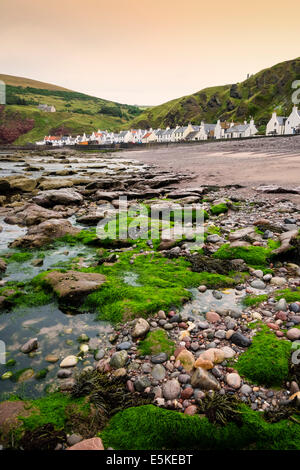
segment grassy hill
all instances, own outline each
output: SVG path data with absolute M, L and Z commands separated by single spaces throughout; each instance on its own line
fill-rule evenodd
M 14 143 L 19 144 L 36 141 L 48 134 L 74 134 L 93 131 L 98 129 L 117 130 L 130 124 L 126 124 L 143 111 L 137 106 L 133 106 L 110 101 L 70 90 L 54 85 L 25 78 L 0 74 L 0 79 L 6 83 L 6 106 L 0 108 L 0 143 Z M 36 108 L 41 103 L 55 106 L 57 113 L 46 113 Z
M 293 81 L 300 78 L 300 58 L 280 63 L 270 68 L 264 69 L 241 83 L 206 88 L 193 94 L 176 99 L 144 111 L 132 121 L 131 126 L 136 127 L 173 127 L 191 122 L 199 125 L 201 121 L 215 123 L 218 119 L 225 120 L 242 121 L 253 116 L 259 128 L 263 130 L 273 110 L 276 109 L 278 114 L 287 114 L 292 108 L 291 96 L 293 91 L 291 85 Z

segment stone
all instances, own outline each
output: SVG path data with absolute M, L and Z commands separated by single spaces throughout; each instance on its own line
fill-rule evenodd
M 239 389 L 241 385 L 241 378 L 238 373 L 230 373 L 226 375 L 226 381 L 228 385 L 232 388 L 237 389 Z
M 180 384 L 179 383 L 177 379 L 170 379 L 172 380 L 168 380 L 163 386 L 162 389 L 164 398 L 168 400 L 172 400 L 178 398 L 180 394 L 181 390 Z
M 144 337 L 148 331 L 149 331 L 150 327 L 149 323 L 144 319 L 142 318 L 138 318 L 135 322 L 134 327 L 132 332 L 132 336 L 133 338 Z
M 195 359 L 192 353 L 189 351 L 185 349 L 186 350 L 182 350 L 178 355 L 176 359 L 180 361 L 186 371 L 188 372 L 192 370 L 194 365 Z
M 299 340 L 300 338 L 300 329 L 296 328 L 292 328 L 288 330 L 286 334 L 287 338 L 293 341 L 295 340 Z
M 30 368 L 29 368 L 25 370 L 19 375 L 17 382 L 20 383 L 22 383 L 26 381 L 31 379 L 35 374 L 34 370 Z
M 60 363 L 60 367 L 63 368 L 73 367 L 77 365 L 78 359 L 79 358 L 73 355 L 70 355 L 63 359 L 64 360 Z
M 118 350 L 126 350 L 130 349 L 132 345 L 131 342 L 125 341 L 127 342 L 123 342 L 117 345 L 116 348 Z
M 211 323 L 216 323 L 220 321 L 221 319 L 220 315 L 218 313 L 214 312 L 207 312 L 206 315 L 206 320 Z
M 250 283 L 251 287 L 255 288 L 256 289 L 261 289 L 259 290 L 265 289 L 266 285 L 262 280 L 255 280 Z
M 207 288 L 208 287 L 204 285 L 200 285 L 198 288 L 198 291 L 202 293 L 206 292 Z
M 69 220 L 61 219 L 50 219 L 36 225 L 29 227 L 28 231 L 26 235 L 13 241 L 9 246 L 12 248 L 27 248 L 31 249 L 35 248 L 39 248 L 46 244 L 47 244 L 58 238 L 60 238 L 66 235 L 74 235 L 78 234 L 80 230 L 77 228 L 72 226 L 71 222 Z
M 240 392 L 244 395 L 250 395 L 252 393 L 252 389 L 249 385 L 245 384 L 241 386 Z
M 5 261 L 1 258 L 0 259 L 0 272 L 2 272 L 2 273 L 6 271 L 7 267 L 7 265 Z M 0 231 L 1 233 L 1 229 Z
M 29 340 L 21 347 L 21 352 L 25 354 L 27 354 L 37 349 L 38 349 L 39 343 L 38 345 L 38 340 L 37 338 L 33 338 Z
M 191 385 L 195 388 L 199 388 L 205 390 L 220 390 L 220 385 L 214 376 L 209 372 L 201 368 L 196 368 L 196 369 L 191 379 Z
M 96 273 L 90 273 L 75 271 L 69 271 L 63 272 L 53 271 L 44 276 L 44 281 L 51 286 L 58 296 L 61 301 L 77 303 L 83 297 L 100 288 L 102 284 L 106 282 L 106 278 L 104 275 Z
M 230 338 L 230 341 L 238 346 L 243 347 L 247 347 L 251 345 L 252 341 L 248 338 L 243 335 L 239 332 L 235 332 Z
M 94 437 L 94 438 L 82 440 L 82 441 L 68 448 L 67 450 L 72 451 L 72 450 L 85 451 L 89 451 L 93 450 L 95 451 L 104 450 L 104 447 L 102 441 L 99 437 Z
M 285 299 L 284 298 L 280 299 L 276 304 L 275 307 L 275 311 L 286 311 L 287 309 L 287 303 Z
M 208 360 L 203 359 L 200 357 L 195 361 L 194 366 L 195 368 L 200 367 L 206 370 L 209 370 L 213 368 L 214 366 L 213 362 L 212 362 Z
M 300 311 L 300 305 L 296 303 L 291 303 L 289 306 L 290 311 L 294 312 L 295 313 L 299 313 Z
M 117 369 L 121 368 L 125 366 L 128 360 L 128 355 L 126 351 L 124 350 L 116 352 L 111 356 L 110 363 L 111 367 Z
M 226 333 L 225 330 L 217 330 L 215 333 L 215 338 L 222 339 L 224 339 L 226 337 Z
M 135 389 L 139 392 L 143 392 L 146 388 L 151 386 L 151 383 L 147 376 L 140 376 L 142 377 L 138 377 L 136 381 L 134 383 Z
M 63 379 L 71 377 L 72 373 L 72 370 L 70 369 L 60 369 L 59 371 L 58 369 L 57 376 L 59 379 Z
M 192 416 L 196 414 L 197 412 L 197 406 L 195 405 L 191 405 L 189 406 L 185 409 L 184 414 Z
M 155 364 L 160 364 L 166 362 L 168 359 L 168 355 L 165 353 L 163 352 L 156 355 L 151 356 L 151 362 Z
M 194 392 L 193 388 L 189 386 L 190 387 L 185 388 L 181 393 L 180 397 L 183 399 L 190 399 L 194 393 Z
M 69 446 L 72 446 L 82 441 L 83 439 L 83 437 L 81 435 L 77 434 L 71 434 L 71 435 L 67 437 L 67 442 Z
M 279 254 L 284 253 L 290 250 L 292 246 L 291 243 L 297 236 L 298 234 L 298 229 L 294 230 L 291 230 L 283 233 L 279 235 L 279 240 L 281 244 L 280 247 L 274 250 L 273 251 L 274 254 Z
M 97 350 L 94 356 L 94 359 L 98 361 L 102 359 L 103 359 L 103 358 L 105 355 L 105 351 L 102 349 L 98 350 Z
M 60 212 L 47 209 L 36 204 L 29 203 L 24 205 L 21 210 L 16 213 L 16 223 L 21 225 L 30 226 L 39 224 L 50 219 L 60 219 L 64 216 Z
M 260 279 L 263 279 L 264 274 L 262 270 L 254 270 L 252 273 L 252 275 Z
M 225 359 L 228 359 L 234 357 L 236 354 L 234 350 L 228 346 L 225 346 L 221 348 L 221 350 L 224 354 Z
M 59 358 L 59 356 L 54 354 L 50 354 L 46 356 L 45 360 L 50 363 L 54 363 L 58 362 Z
M 284 286 L 287 282 L 287 280 L 285 278 L 281 277 L 272 277 L 271 281 L 270 279 L 270 283 L 271 285 L 280 286 Z
M 33 197 L 33 201 L 37 204 L 44 207 L 52 207 L 56 205 L 73 205 L 73 204 L 77 205 L 83 203 L 83 196 L 74 190 L 72 189 L 61 189 L 57 190 L 52 190 L 44 191 L 40 192 L 37 196 Z
M 164 379 L 166 375 L 166 371 L 163 365 L 159 364 L 156 364 L 153 368 L 151 373 L 153 378 L 156 380 L 160 380 L 159 381 Z
M 223 362 L 225 358 L 224 352 L 220 349 L 218 349 L 214 347 L 212 347 L 200 354 L 202 355 L 198 356 L 203 360 L 207 360 L 213 363 L 213 364 L 217 364 Z

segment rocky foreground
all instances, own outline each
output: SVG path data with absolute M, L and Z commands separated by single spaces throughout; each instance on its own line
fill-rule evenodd
M 56 449 L 151 448 L 201 448 L 201 423 L 211 422 L 213 438 L 203 448 L 220 447 L 216 437 L 220 429 L 224 436 L 228 425 L 238 426 L 230 444 L 223 438 L 224 448 L 255 448 L 258 429 L 275 438 L 260 437 L 263 448 L 286 448 L 299 448 L 300 368 L 297 352 L 300 347 L 300 209 L 297 201 L 288 199 L 286 188 L 267 185 L 257 187 L 256 194 L 250 198 L 241 197 L 238 186 L 192 186 L 193 175 L 165 171 L 112 156 L 99 157 L 58 152 L 41 157 L 30 154 L 2 155 L 2 169 L 11 165 L 18 174 L 1 175 L 0 182 L 2 233 L 9 245 L 1 251 L 0 268 L 2 273 L 0 303 L 3 314 L 14 316 L 18 308 L 29 308 L 29 312 L 54 302 L 64 315 L 96 312 L 96 319 L 109 321 L 110 327 L 103 335 L 95 321 L 94 335 L 80 334 L 67 355 L 56 349 L 43 354 L 42 331 L 33 336 L 27 335 L 17 353 L 10 344 L 7 365 L 1 366 L 2 384 L 12 382 L 11 394 L 0 403 L 0 439 L 4 447 Z M 120 196 L 127 196 L 130 207 L 141 201 L 148 209 L 147 219 L 151 220 L 150 208 L 174 210 L 173 203 L 197 212 L 200 203 L 204 219 L 204 236 L 196 248 L 193 236 L 181 236 L 171 240 L 164 237 L 165 226 L 160 227 L 158 240 L 138 237 L 134 240 L 99 240 L 93 230 L 99 221 L 120 210 Z M 43 390 L 37 400 L 19 395 L 11 399 L 15 383 L 41 384 L 49 372 L 55 375 L 50 394 Z M 143 437 L 145 423 L 149 418 L 157 435 L 163 432 L 161 420 L 168 421 L 174 435 L 168 442 L 140 437 L 135 445 L 133 422 Z M 37 269 L 35 277 L 22 283 L 8 279 L 17 260 L 19 269 Z M 178 414 L 190 417 L 189 432 L 195 427 L 200 439 L 185 440 Z M 63 244 L 67 261 L 62 268 L 51 263 L 51 255 Z M 46 366 L 42 375 L 34 369 L 35 360 L 42 355 Z M 28 367 L 16 372 L 14 360 L 26 356 Z M 79 243 L 81 255 L 72 258 L 69 251 Z M 246 425 L 248 413 L 257 421 L 257 428 Z M 294 438 L 286 436 L 291 425 Z M 93 254 L 88 258 L 84 250 L 88 248 Z M 14 227 L 15 235 L 11 235 L 7 227 Z M 143 225 L 141 234 L 149 229 Z M 124 438 L 127 425 L 129 437 Z M 240 434 L 245 439 L 238 443 Z

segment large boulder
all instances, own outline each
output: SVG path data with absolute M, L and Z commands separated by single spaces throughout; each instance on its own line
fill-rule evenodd
M 64 205 L 81 204 L 83 200 L 83 196 L 79 193 L 72 189 L 61 189 L 55 190 L 43 191 L 33 198 L 34 202 L 44 207 L 52 207 L 56 205 Z
M 10 244 L 10 247 L 15 248 L 15 247 L 22 248 L 37 248 L 49 243 L 58 238 L 60 238 L 66 235 L 75 235 L 80 232 L 80 229 L 73 227 L 69 220 L 55 219 L 51 219 L 34 226 L 30 227 L 26 235 L 23 237 L 16 240 Z
M 40 181 L 38 186 L 40 190 L 51 190 L 72 187 L 74 183 L 71 179 L 61 178 L 44 178 Z
M 32 192 L 36 188 L 37 184 L 37 180 L 21 175 L 14 175 L 8 176 L 0 179 L 0 194 L 16 193 L 23 192 Z
M 78 302 L 83 297 L 100 288 L 102 284 L 106 282 L 106 278 L 104 275 L 96 273 L 90 273 L 74 271 L 68 271 L 64 273 L 56 271 L 52 271 L 44 277 L 45 282 L 50 285 L 61 301 Z
M 39 224 L 50 219 L 57 219 L 62 218 L 62 214 L 56 211 L 50 210 L 36 204 L 26 204 L 21 210 L 17 212 L 15 216 L 18 224 L 23 225 L 29 226 Z
M 288 252 L 292 247 L 291 242 L 296 238 L 298 234 L 298 230 L 290 230 L 292 231 L 285 232 L 281 234 L 280 234 L 279 238 L 280 244 L 281 242 L 280 247 L 274 250 L 273 253 L 278 255 L 284 253 Z

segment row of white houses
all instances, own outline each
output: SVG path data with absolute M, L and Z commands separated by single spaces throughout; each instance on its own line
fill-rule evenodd
M 186 126 L 178 126 L 174 128 L 156 129 L 151 128 L 147 130 L 137 129 L 125 130 L 118 133 L 99 130 L 89 135 L 85 133 L 76 137 L 68 136 L 46 136 L 43 141 L 36 142 L 37 145 L 51 145 L 55 146 L 76 145 L 85 145 L 92 144 L 107 145 L 123 143 L 133 143 L 137 144 L 146 143 L 162 143 L 188 141 L 198 141 L 212 139 L 229 139 L 251 137 L 259 133 L 252 118 L 249 123 L 245 120 L 243 124 L 231 122 L 221 122 L 219 119 L 216 124 L 210 124 L 202 121 L 200 125 L 193 125 L 190 123 Z M 266 127 L 266 135 L 295 134 L 300 132 L 300 112 L 295 105 L 289 117 L 277 116 L 276 112 L 273 113 L 271 118 Z
M 271 118 L 266 127 L 266 135 L 300 134 L 300 112 L 297 106 L 294 106 L 291 113 L 288 117 L 281 116 L 277 116 L 277 113 L 274 111 Z

